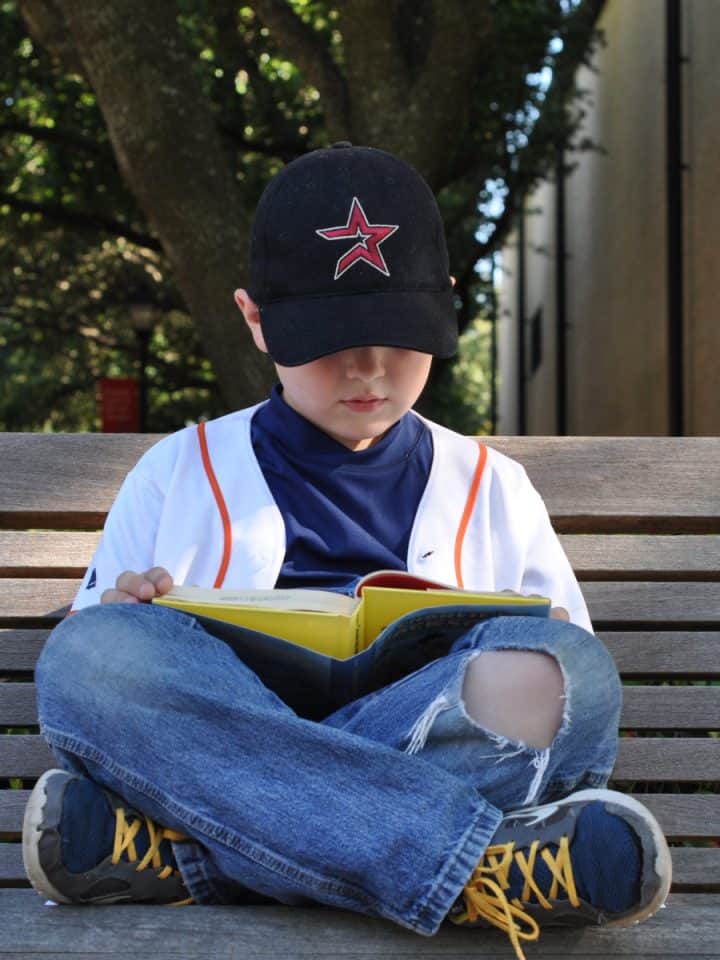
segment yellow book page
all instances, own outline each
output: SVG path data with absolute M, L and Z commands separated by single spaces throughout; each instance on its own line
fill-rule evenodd
M 494 593 L 474 593 L 469 591 L 449 590 L 423 590 L 374 587 L 364 587 L 362 595 L 362 603 L 361 634 L 359 638 L 360 650 L 367 648 L 387 626 L 400 617 L 417 609 L 458 604 L 486 607 L 490 615 L 499 608 L 506 607 L 521 608 L 525 606 L 537 607 L 538 604 L 549 603 L 545 598 L 519 596 L 510 594 Z
M 155 603 L 202 616 L 210 617 L 273 635 L 332 657 L 344 659 L 357 653 L 358 635 L 359 607 L 350 615 L 346 615 L 313 611 L 281 610 L 251 606 L 225 606 L 213 603 L 187 602 L 174 598 L 155 598 Z

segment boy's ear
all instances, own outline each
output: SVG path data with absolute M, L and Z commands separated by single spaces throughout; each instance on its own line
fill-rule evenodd
M 244 318 L 249 328 L 256 346 L 261 352 L 266 353 L 268 352 L 265 342 L 260 322 L 260 316 L 259 309 L 248 293 L 245 289 L 240 288 L 234 291 L 234 299 Z

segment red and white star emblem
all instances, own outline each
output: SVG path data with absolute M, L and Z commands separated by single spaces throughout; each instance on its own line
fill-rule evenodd
M 325 228 L 316 230 L 317 234 L 327 240 L 357 240 L 353 247 L 337 260 L 334 279 L 338 279 L 356 263 L 365 262 L 386 276 L 391 276 L 379 245 L 399 229 L 399 225 L 377 224 L 370 224 L 358 198 L 354 196 L 351 206 L 346 225 Z

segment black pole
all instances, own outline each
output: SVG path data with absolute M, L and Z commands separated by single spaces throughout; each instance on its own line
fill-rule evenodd
M 567 399 L 567 372 L 567 277 L 566 264 L 567 258 L 566 235 L 566 191 L 563 147 L 559 144 L 557 153 L 556 170 L 556 421 L 557 435 L 566 437 L 568 430 Z
M 495 435 L 497 431 L 497 325 L 498 321 L 497 310 L 497 299 L 495 287 L 495 257 L 493 252 L 490 259 L 491 265 L 490 296 L 490 404 L 491 435 Z
M 668 398 L 670 435 L 683 436 L 684 423 L 683 262 L 683 218 L 682 101 L 681 78 L 682 52 L 682 17 L 681 0 L 666 0 L 666 176 L 667 206 L 667 293 L 668 315 Z
M 523 436 L 527 431 L 527 413 L 526 406 L 525 361 L 526 347 L 525 326 L 526 304 L 526 278 L 525 247 L 526 243 L 525 232 L 524 203 L 519 212 L 518 229 L 518 266 L 517 307 L 518 338 L 517 349 L 517 399 L 518 407 L 517 434 Z
M 138 344 L 139 372 L 139 433 L 147 433 L 148 419 L 148 400 L 147 377 L 147 369 L 149 353 L 149 342 L 151 334 L 151 330 L 141 330 L 137 329 L 136 333 Z

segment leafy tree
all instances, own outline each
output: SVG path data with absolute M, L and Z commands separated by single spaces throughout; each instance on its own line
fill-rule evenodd
M 0 123 L 0 377 L 0 424 L 7 429 L 84 429 L 94 424 L 94 384 L 99 376 L 133 371 L 136 351 L 127 305 L 139 296 L 156 304 L 159 320 L 152 339 L 152 429 L 169 429 L 186 420 L 254 402 L 263 394 L 272 376 L 271 366 L 252 348 L 231 299 L 231 290 L 245 281 L 249 222 L 263 184 L 289 159 L 339 138 L 370 144 L 398 153 L 419 168 L 438 195 L 448 231 L 462 326 L 468 327 L 489 294 L 475 268 L 479 258 L 497 247 L 507 229 L 515 198 L 545 173 L 576 130 L 582 102 L 572 85 L 576 69 L 591 49 L 600 0 L 255 0 L 246 5 L 220 0 L 1 0 L 0 52 L 7 67 L 0 80 L 6 118 Z M 435 406 L 449 422 L 453 411 L 436 400 L 442 390 L 461 401 L 464 391 L 457 367 L 437 379 Z M 493 220 L 490 202 L 503 195 L 505 209 Z M 539 79 L 551 68 L 553 82 L 547 92 Z M 468 334 L 476 350 L 483 338 Z

